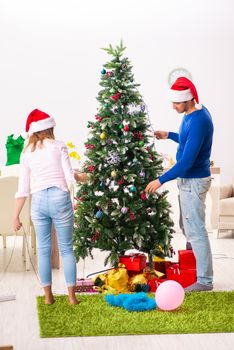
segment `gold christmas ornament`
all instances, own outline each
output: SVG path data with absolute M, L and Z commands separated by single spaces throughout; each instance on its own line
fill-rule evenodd
M 116 177 L 117 176 L 117 172 L 113 170 L 111 173 L 112 178 L 113 177 Z
M 104 140 L 106 138 L 106 134 L 104 132 L 100 134 L 100 139 Z

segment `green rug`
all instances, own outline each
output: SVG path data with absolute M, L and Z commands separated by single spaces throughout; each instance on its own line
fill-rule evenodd
M 190 293 L 186 294 L 184 302 L 179 309 L 172 311 L 161 311 L 158 309 L 152 311 L 138 312 L 129 312 L 121 308 L 112 307 L 104 301 L 103 295 L 78 295 L 79 299 L 81 303 L 75 306 L 69 305 L 66 296 L 57 296 L 54 304 L 45 306 L 43 297 L 38 297 L 37 302 L 41 337 L 58 337 L 81 336 L 131 335 L 154 334 L 212 333 L 225 332 L 234 332 L 234 291 L 229 292 L 208 292 Z

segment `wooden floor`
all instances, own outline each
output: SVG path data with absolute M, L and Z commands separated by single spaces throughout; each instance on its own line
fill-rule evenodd
M 226 334 L 210 334 L 168 335 L 154 335 L 132 336 L 110 337 L 90 337 L 58 338 L 42 339 L 39 335 L 39 331 L 36 304 L 36 296 L 43 294 L 38 281 L 33 271 L 24 271 L 24 267 L 21 255 L 21 238 L 18 236 L 13 257 L 7 272 L 4 276 L 0 275 L 0 296 L 9 295 L 15 295 L 17 300 L 4 302 L 0 302 L 0 346 L 13 344 L 15 350 L 62 350 L 66 349 L 73 350 L 77 349 L 88 350 L 124 350 L 128 349 L 141 350 L 153 349 L 158 350 L 178 349 L 183 350 L 203 349 L 228 350 L 234 349 L 234 333 Z M 234 239 L 229 232 L 222 234 L 220 239 L 215 239 L 210 235 L 212 247 L 214 262 L 215 281 L 214 282 L 215 290 L 234 290 L 234 280 L 233 276 L 234 268 Z M 94 260 L 86 259 L 85 264 L 83 262 L 78 264 L 78 277 L 84 277 L 88 274 L 103 269 L 103 262 L 106 255 L 96 250 Z M 53 289 L 56 294 L 64 294 L 66 291 L 62 269 L 58 270 L 53 270 Z M 9 259 L 15 239 L 11 236 L 8 240 L 8 249 L 3 249 L 0 241 L 0 260 L 1 272 Z M 173 246 L 175 250 L 184 249 L 185 242 L 183 236 L 177 232 L 173 240 Z

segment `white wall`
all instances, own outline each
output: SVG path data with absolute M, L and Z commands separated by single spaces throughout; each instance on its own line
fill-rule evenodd
M 0 109 L 1 123 L 0 146 L 0 164 L 4 164 L 6 160 L 5 142 L 7 135 L 23 131 L 27 115 L 32 109 L 39 108 L 54 116 L 57 122 L 56 135 L 66 141 L 72 141 L 79 146 L 81 154 L 84 150 L 83 144 L 87 137 L 87 120 L 93 120 L 98 105 L 95 98 L 99 90 L 98 83 L 102 66 L 108 59 L 107 54 L 99 49 L 111 43 L 116 45 L 122 37 L 127 47 L 126 55 L 130 58 L 133 64 L 136 81 L 141 83 L 141 90 L 149 109 L 151 119 L 155 129 L 177 130 L 182 117 L 172 110 L 167 98 L 167 80 L 169 72 L 176 67 L 186 67 L 191 73 L 199 94 L 200 100 L 212 113 L 215 126 L 214 144 L 212 158 L 217 166 L 221 167 L 221 182 L 230 181 L 234 168 L 234 159 L 232 155 L 234 147 L 234 117 L 232 109 L 234 72 L 234 2 L 230 0 L 147 0 L 143 1 L 129 0 L 119 0 L 115 2 L 108 0 L 91 1 L 69 0 L 0 0 Z M 156 141 L 156 146 L 159 151 L 175 155 L 176 145 L 167 141 Z

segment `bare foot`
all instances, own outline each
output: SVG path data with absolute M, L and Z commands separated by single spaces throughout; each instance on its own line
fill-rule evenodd
M 80 303 L 81 302 L 77 300 L 75 296 L 74 297 L 72 296 L 70 297 L 69 295 L 68 300 L 69 298 L 69 302 L 71 305 L 75 305 Z
M 45 297 L 45 304 L 49 305 L 54 303 L 54 297 L 52 292 L 51 285 L 47 286 L 43 288 L 44 289 Z
M 68 295 L 69 303 L 73 305 L 79 304 L 81 302 L 76 299 L 75 290 L 75 286 L 69 286 L 68 289 Z
M 54 299 L 53 295 L 49 296 L 45 296 L 45 303 L 46 305 L 50 305 L 54 303 L 55 300 Z

